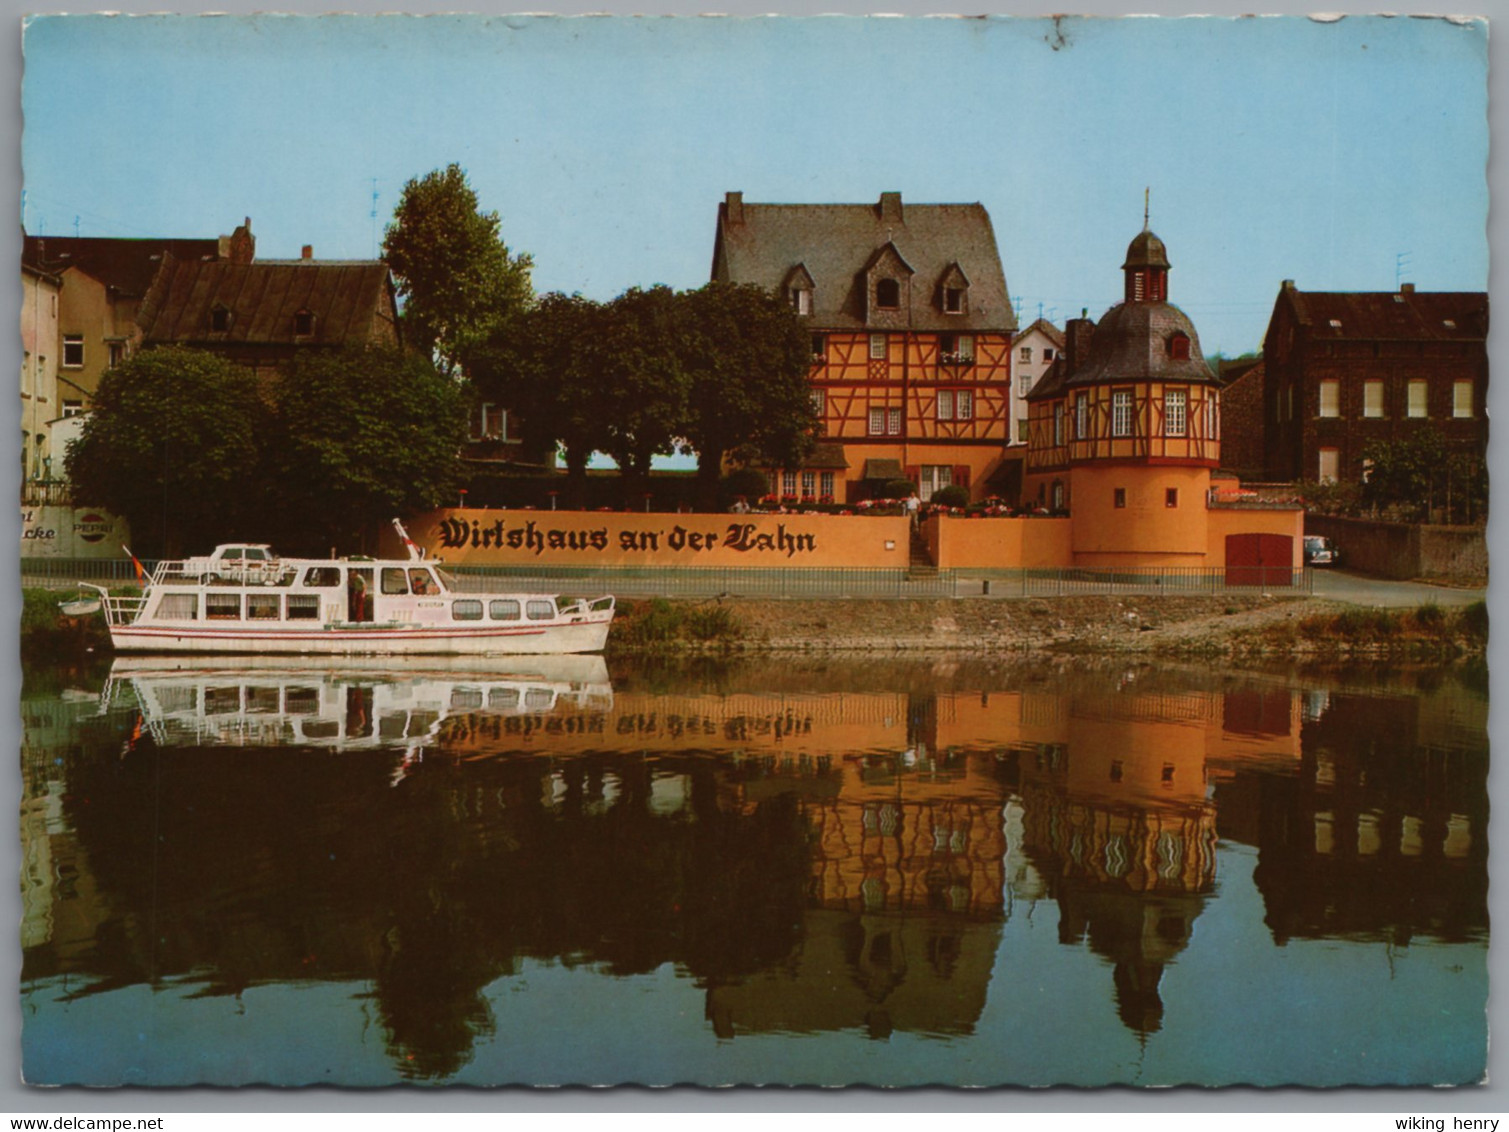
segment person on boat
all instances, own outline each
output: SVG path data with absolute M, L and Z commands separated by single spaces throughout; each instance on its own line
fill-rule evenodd
M 348 620 L 356 622 L 365 620 L 366 586 L 364 579 L 359 573 L 353 570 L 349 575 L 348 590 Z

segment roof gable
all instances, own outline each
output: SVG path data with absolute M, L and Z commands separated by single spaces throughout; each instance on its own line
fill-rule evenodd
M 803 264 L 815 283 L 813 326 L 836 329 L 869 327 L 868 272 L 890 248 L 908 274 L 930 282 L 910 289 L 904 323 L 913 329 L 1013 332 L 1016 327 L 990 217 L 981 204 L 911 204 L 886 210 L 877 204 L 753 204 L 733 194 L 720 207 L 713 262 L 713 279 L 779 290 L 793 264 Z M 945 316 L 931 285 L 953 266 L 969 280 L 968 314 Z
M 1281 289 L 1275 305 L 1275 318 L 1281 305 L 1287 303 L 1296 322 L 1308 330 L 1313 339 L 1428 340 L 1479 340 L 1487 337 L 1489 300 L 1485 292 L 1422 292 L 1404 288 L 1397 292 L 1303 292 L 1288 284 Z

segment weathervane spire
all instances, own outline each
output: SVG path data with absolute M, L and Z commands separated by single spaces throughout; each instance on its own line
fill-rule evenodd
M 1144 231 L 1149 230 L 1150 186 L 1145 188 L 1144 213 Z

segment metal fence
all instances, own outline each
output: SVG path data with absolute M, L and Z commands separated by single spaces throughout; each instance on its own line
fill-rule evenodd
M 1313 590 L 1313 572 L 1270 567 L 1107 569 L 1078 568 L 927 570 L 827 568 L 646 568 L 593 569 L 584 567 L 442 566 L 460 590 L 479 591 L 503 586 L 522 591 L 566 592 L 581 596 L 656 597 L 869 598 L 1043 597 L 1120 594 L 1190 596 L 1251 593 L 1310 594 Z M 133 584 L 137 577 L 130 559 L 21 558 L 22 585 L 62 587 L 82 579 L 101 584 Z M 142 561 L 149 574 L 156 561 Z

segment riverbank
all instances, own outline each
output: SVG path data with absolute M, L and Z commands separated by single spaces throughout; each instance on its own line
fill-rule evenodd
M 986 654 L 1060 653 L 1130 653 L 1195 658 L 1245 657 L 1450 659 L 1483 654 L 1488 637 L 1485 603 L 1449 609 L 1430 604 L 1408 609 L 1371 609 L 1323 599 L 1250 596 L 1178 597 L 1130 596 L 1084 596 L 1004 601 L 976 600 L 663 600 L 623 602 L 609 642 L 609 653 L 690 652 L 820 652 L 886 654 L 921 650 Z
M 781 600 L 728 598 L 700 600 L 623 600 L 607 646 L 610 655 L 686 653 L 833 653 L 871 656 L 912 652 L 975 654 L 1134 654 L 1190 658 L 1255 658 L 1264 657 L 1447 660 L 1484 654 L 1489 625 L 1485 602 L 1450 608 L 1427 603 L 1411 608 L 1373 609 L 1327 599 L 1250 596 L 1170 597 L 1142 596 L 1080 596 L 1013 600 L 959 599 L 913 600 L 869 599 Z M 110 651 L 102 617 L 62 618 L 54 591 L 28 590 L 24 591 L 21 642 L 24 655 L 80 656 Z

